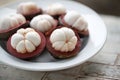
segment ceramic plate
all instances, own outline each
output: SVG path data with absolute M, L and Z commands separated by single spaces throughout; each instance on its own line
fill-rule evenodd
M 101 49 L 105 42 L 107 33 L 106 28 L 103 22 L 97 13 L 88 7 L 84 5 L 77 2 L 65 0 L 34 0 L 40 7 L 44 8 L 48 5 L 52 4 L 53 3 L 62 3 L 67 9 L 68 10 L 75 10 L 79 12 L 87 21 L 88 22 L 89 36 L 83 39 L 82 49 L 81 50 L 78 55 L 72 58 L 62 60 L 56 59 L 55 59 L 45 50 L 43 54 L 40 56 L 33 59 L 27 61 L 19 59 L 13 56 L 8 53 L 7 52 L 5 48 L 5 43 L 4 41 L 0 41 L 1 42 L 0 51 L 0 61 L 8 65 L 18 68 L 26 70 L 35 71 L 52 71 L 65 69 L 73 67 L 79 65 L 83 63 L 89 59 L 93 56 Z M 13 3 L 12 3 L 2 7 L 1 6 L 0 15 L 6 15 L 6 14 L 11 12 L 15 12 L 16 7 L 21 1 Z M 23 2 L 28 1 L 30 0 L 26 0 Z

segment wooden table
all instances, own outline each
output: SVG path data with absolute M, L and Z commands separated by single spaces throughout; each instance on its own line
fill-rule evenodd
M 107 40 L 102 50 L 95 56 L 85 63 L 81 65 L 67 70 L 52 72 L 36 72 L 26 71 L 18 69 L 5 65 L 1 63 L 0 66 L 0 80 L 120 80 L 120 17 L 105 15 L 100 15 L 105 23 L 107 27 L 108 33 Z M 0 1 L 0 5 L 3 1 L 4 4 L 4 1 L 2 0 Z

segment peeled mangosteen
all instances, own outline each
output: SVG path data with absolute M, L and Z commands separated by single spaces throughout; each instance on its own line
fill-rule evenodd
M 73 29 L 77 31 L 80 36 L 88 36 L 89 34 L 88 28 L 86 27 L 88 27 L 88 23 L 86 21 L 78 12 L 74 11 L 68 11 L 67 13 L 59 17 L 59 19 L 60 25 L 65 26 L 66 26 Z
M 9 53 L 14 56 L 18 58 L 24 59 L 28 59 L 32 58 L 41 54 L 45 47 L 46 43 L 46 39 L 42 33 L 38 31 L 33 30 L 35 29 L 30 28 L 22 29 L 24 28 L 20 29 L 16 32 L 16 33 L 11 36 L 7 42 L 7 48 Z
M 20 3 L 17 8 L 17 13 L 19 13 L 23 15 L 26 19 L 26 20 L 30 20 L 29 21 L 34 17 L 38 15 L 42 14 L 42 9 L 37 6 L 34 2 L 23 2 L 25 3 Z
M 45 8 L 44 13 L 52 16 L 53 18 L 58 20 L 59 16 L 60 16 L 66 13 L 66 9 L 63 5 L 59 3 L 55 3 L 55 4 L 50 5 Z
M 51 34 L 52 31 L 57 27 L 58 21 L 54 19 L 54 18 L 49 15 L 45 14 L 41 15 L 39 15 L 33 18 L 30 23 L 30 26 L 35 29 L 41 32 L 46 36 L 49 36 L 47 35 Z
M 0 22 L 0 39 L 7 40 L 12 34 L 16 32 L 16 30 L 20 28 L 24 28 L 29 26 L 29 21 L 25 21 L 27 20 L 24 18 L 25 17 L 20 14 L 12 13 L 13 14 L 9 14 L 1 19 Z
M 76 55 L 80 52 L 81 46 L 81 41 L 79 35 L 71 29 L 66 27 L 62 27 L 62 28 L 57 29 L 53 31 L 51 35 L 48 37 L 47 38 L 47 44 L 46 45 L 48 50 L 53 57 L 61 59 L 72 57 Z

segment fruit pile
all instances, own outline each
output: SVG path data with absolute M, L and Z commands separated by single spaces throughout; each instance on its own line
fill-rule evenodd
M 68 11 L 62 4 L 58 3 L 53 4 L 43 9 L 37 6 L 35 3 L 31 2 L 27 2 L 23 3 L 20 3 L 17 8 L 16 13 L 11 14 L 7 14 L 7 16 L 3 17 L 0 22 L 0 39 L 3 40 L 7 40 L 6 46 L 9 53 L 14 56 L 21 59 L 29 59 L 39 55 L 47 48 L 47 49 L 53 57 L 62 59 L 67 58 L 73 57 L 73 56 L 77 55 L 80 51 L 82 43 L 81 38 L 85 38 L 84 37 L 89 35 L 88 26 L 88 24 L 85 19 L 81 16 L 79 12 L 71 10 Z

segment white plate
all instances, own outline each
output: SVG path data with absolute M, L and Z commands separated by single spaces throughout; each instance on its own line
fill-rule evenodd
M 34 0 L 40 7 L 44 7 L 43 8 L 52 3 L 54 3 L 56 2 L 64 4 L 67 9 L 70 10 L 75 10 L 79 12 L 87 21 L 89 25 L 88 27 L 90 34 L 90 36 L 89 37 L 84 39 L 84 43 L 83 48 L 79 54 L 75 57 L 69 59 L 61 60 L 54 59 L 54 58 L 50 56 L 48 52 L 44 52 L 44 54 L 34 59 L 27 61 L 22 60 L 14 57 L 8 54 L 4 49 L 0 47 L 0 61 L 8 65 L 18 68 L 26 70 L 37 71 L 52 71 L 65 69 L 73 67 L 79 65 L 83 63 L 93 56 L 101 49 L 105 42 L 107 34 L 106 28 L 103 22 L 97 13 L 95 12 L 91 9 L 84 5 L 73 1 L 57 0 L 43 0 L 45 1 L 39 0 Z M 15 9 L 18 4 L 19 3 L 23 1 L 18 1 L 20 2 L 17 2 L 10 4 L 6 6 L 3 6 L 8 8 L 11 10 L 11 9 Z M 9 10 L 7 9 L 3 9 L 3 7 L 2 7 L 0 11 L 0 13 L 2 12 L 4 14 L 9 13 Z

